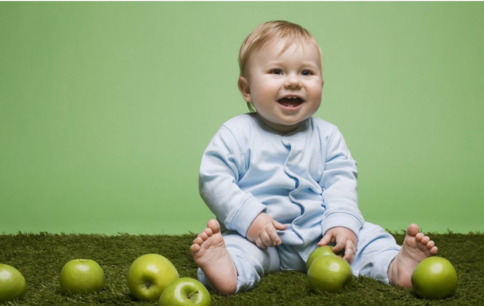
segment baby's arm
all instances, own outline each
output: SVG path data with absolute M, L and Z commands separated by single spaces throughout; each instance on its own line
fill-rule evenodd
M 327 144 L 326 151 L 325 170 L 320 184 L 323 189 L 323 205 L 325 209 L 322 220 L 322 227 L 323 237 L 318 245 L 323 245 L 336 241 L 336 246 L 332 249 L 337 252 L 345 248 L 345 259 L 351 263 L 356 252 L 357 239 L 357 235 L 363 224 L 364 220 L 358 207 L 357 180 L 357 172 L 356 163 L 351 156 L 343 137 L 339 130 L 335 128 Z
M 247 239 L 258 246 L 259 248 L 264 249 L 268 247 L 274 247 L 281 244 L 281 240 L 277 234 L 276 230 L 285 230 L 287 226 L 276 221 L 270 216 L 262 212 L 256 217 L 250 226 L 247 232 Z
M 258 215 L 267 208 L 256 198 L 251 193 L 243 191 L 239 186 L 239 179 L 243 177 L 246 165 L 245 148 L 241 147 L 231 130 L 223 125 L 212 139 L 204 153 L 202 159 L 199 176 L 199 184 L 200 194 L 207 205 L 217 218 L 227 229 L 236 231 L 244 237 L 247 237 L 247 233 L 250 226 Z

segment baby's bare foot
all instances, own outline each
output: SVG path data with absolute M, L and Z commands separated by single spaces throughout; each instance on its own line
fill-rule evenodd
M 419 233 L 419 227 L 415 224 L 411 224 L 408 228 L 404 242 L 401 249 L 392 262 L 388 270 L 388 273 L 390 284 L 406 288 L 412 288 L 411 280 L 411 276 L 418 263 L 428 257 L 436 255 L 438 251 L 438 249 L 430 238 L 422 233 Z
M 212 219 L 208 221 L 206 229 L 200 233 L 194 241 L 190 249 L 192 256 L 195 262 L 200 268 L 210 282 L 219 293 L 227 295 L 234 294 L 237 286 L 237 271 L 232 259 L 232 258 L 227 250 L 222 236 L 220 230 L 220 225 L 216 220 Z

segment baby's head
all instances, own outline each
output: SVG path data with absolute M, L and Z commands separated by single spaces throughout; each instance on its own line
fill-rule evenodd
M 239 57 L 240 76 L 238 86 L 251 112 L 257 111 L 262 120 L 270 127 L 283 133 L 292 131 L 298 126 L 300 122 L 312 116 L 318 109 L 321 101 L 323 81 L 322 70 L 322 52 L 314 37 L 308 31 L 296 24 L 285 21 L 271 21 L 258 26 L 245 40 L 240 48 Z

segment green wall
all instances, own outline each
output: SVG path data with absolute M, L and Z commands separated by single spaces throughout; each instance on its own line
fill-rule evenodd
M 237 54 L 243 39 L 261 22 L 280 19 L 299 23 L 313 33 L 323 49 L 325 85 L 322 104 L 317 116 L 336 124 L 342 132 L 359 167 L 359 189 L 360 207 L 366 219 L 391 230 L 402 230 L 411 222 L 417 222 L 425 231 L 454 232 L 484 231 L 483 144 L 484 120 L 484 3 L 466 2 L 206 2 L 82 3 L 44 2 L 7 3 L 0 3 L 0 233 L 33 232 L 99 233 L 114 234 L 120 232 L 177 234 L 200 231 L 212 215 L 199 197 L 197 176 L 201 155 L 212 136 L 223 122 L 248 110 L 237 89 Z

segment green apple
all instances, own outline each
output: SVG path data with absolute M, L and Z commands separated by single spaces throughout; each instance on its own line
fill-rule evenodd
M 412 274 L 411 280 L 413 289 L 421 297 L 431 299 L 440 299 L 451 295 L 455 292 L 457 285 L 457 274 L 452 264 L 447 259 L 437 256 L 433 256 L 425 259 L 418 264 Z
M 158 300 L 166 287 L 173 281 L 179 278 L 177 270 L 173 264 L 166 257 L 156 254 L 147 254 L 139 257 L 133 262 L 128 272 L 127 279 L 128 288 L 133 295 L 138 299 L 148 301 Z
M 90 293 L 99 291 L 103 289 L 105 281 L 105 276 L 103 270 L 96 261 L 88 259 L 75 259 L 66 263 L 61 271 L 59 279 L 61 292 L 67 294 L 71 294 Z
M 339 291 L 351 282 L 353 278 L 351 267 L 345 260 L 338 256 L 320 256 L 313 261 L 307 273 L 307 276 L 310 288 L 314 291 L 322 291 L 335 292 Z
M 15 268 L 9 265 L 5 264 L 0 264 L 0 302 L 8 301 L 19 298 L 23 297 L 26 291 L 26 283 L 25 279 L 21 273 Z
M 330 255 L 335 255 L 332 250 L 333 248 L 333 246 L 327 245 L 317 248 L 310 254 L 306 263 L 306 269 L 309 270 L 309 268 L 314 260 L 319 257 L 321 256 Z
M 210 294 L 203 284 L 196 280 L 192 278 L 179 278 L 171 283 L 163 292 L 159 300 L 159 306 L 186 306 L 190 305 L 205 306 L 211 306 L 211 298 Z

